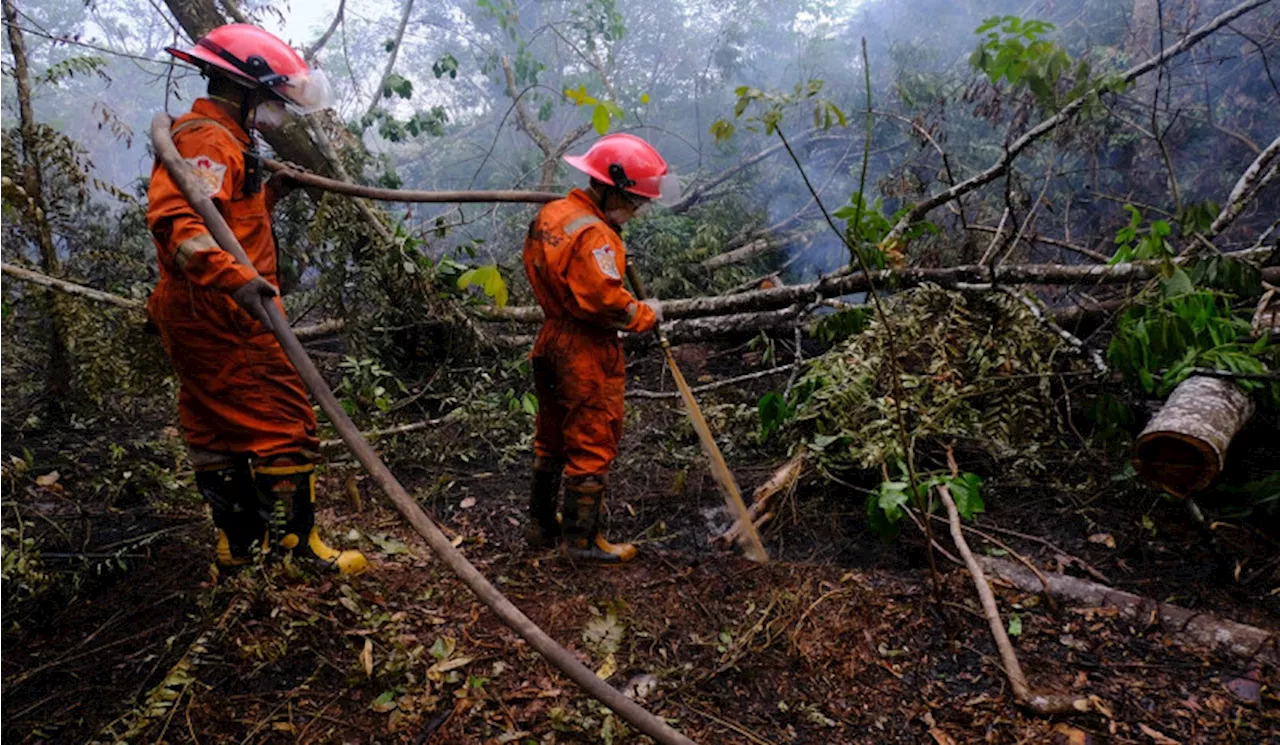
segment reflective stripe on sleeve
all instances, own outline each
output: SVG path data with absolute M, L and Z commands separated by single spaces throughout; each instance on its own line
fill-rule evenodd
M 210 234 L 202 233 L 179 243 L 175 250 L 174 261 L 178 269 L 185 272 L 186 266 L 197 251 L 211 249 L 219 249 L 218 244 Z

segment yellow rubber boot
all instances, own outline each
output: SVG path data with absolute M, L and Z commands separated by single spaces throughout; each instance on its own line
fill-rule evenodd
M 604 478 L 597 476 L 566 479 L 563 515 L 563 549 L 572 559 L 604 564 L 620 564 L 632 560 L 637 554 L 636 546 L 626 543 L 610 543 L 601 532 L 603 500 L 606 492 Z
M 216 562 L 221 569 L 235 569 L 252 563 L 261 546 L 261 539 L 266 529 L 266 523 L 258 509 L 255 484 L 247 459 L 238 459 L 227 462 L 196 467 L 196 486 L 201 495 L 210 505 L 217 533 L 216 546 Z
M 255 472 L 259 495 L 271 503 L 275 517 L 272 531 L 279 536 L 277 542 L 280 547 L 291 552 L 294 557 L 308 560 L 320 567 L 347 575 L 359 574 L 369 567 L 366 557 L 357 550 L 337 550 L 324 543 L 315 525 L 315 467 L 313 463 L 298 463 L 277 459 L 273 462 L 256 467 Z

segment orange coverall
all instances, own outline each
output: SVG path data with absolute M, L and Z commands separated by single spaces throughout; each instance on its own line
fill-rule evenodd
M 188 445 L 196 451 L 263 458 L 317 449 L 315 416 L 304 385 L 271 332 L 234 302 L 230 294 L 255 276 L 217 246 L 208 229 L 157 160 L 149 187 L 148 225 L 156 242 L 161 276 L 147 306 L 180 381 L 179 416 Z M 278 287 L 276 250 L 264 189 L 245 195 L 245 152 L 252 143 L 243 128 L 211 100 L 197 99 L 190 112 L 177 119 L 172 131 L 176 147 L 208 188 L 208 192 L 260 275 Z
M 618 331 L 643 332 L 655 326 L 654 310 L 636 300 L 623 286 L 626 263 L 625 248 L 619 234 L 604 220 L 604 214 L 585 191 L 574 189 L 566 198 L 544 205 L 530 226 L 523 250 L 525 268 L 536 297 L 546 317 L 531 354 L 539 405 L 534 442 L 535 456 L 546 459 L 565 459 L 565 477 L 604 476 L 617 455 L 624 414 L 624 356 Z

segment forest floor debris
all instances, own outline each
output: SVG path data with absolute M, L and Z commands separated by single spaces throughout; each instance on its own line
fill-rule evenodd
M 708 476 L 655 448 L 654 432 L 634 432 L 624 443 L 611 515 L 617 534 L 641 543 L 642 560 L 619 569 L 572 566 L 549 553 L 529 554 L 521 542 L 526 473 L 485 448 L 466 467 L 401 467 L 467 554 L 531 618 L 618 688 L 630 691 L 698 742 L 1048 742 L 1065 724 L 1032 716 L 1014 706 L 966 574 L 949 570 L 941 607 L 930 598 L 919 541 L 905 535 L 891 546 L 874 537 L 831 498 L 808 494 L 774 525 L 770 546 L 781 561 L 763 567 L 706 545 L 711 532 L 700 511 L 720 502 Z M 112 544 L 148 558 L 116 562 L 79 590 L 78 601 L 4 630 L 4 735 L 16 742 L 84 742 L 140 703 L 197 639 L 243 599 L 249 606 L 203 652 L 192 681 L 156 715 L 148 736 L 171 742 L 631 742 L 622 725 L 553 670 L 480 605 L 375 494 L 357 516 L 342 502 L 346 478 L 335 465 L 321 488 L 332 497 L 322 515 L 331 536 L 363 547 L 374 557 L 374 572 L 351 580 L 307 577 L 286 567 L 251 570 L 217 587 L 209 581 L 208 531 L 195 500 L 175 501 L 162 522 L 139 520 L 148 507 L 129 500 L 92 517 L 93 532 L 69 536 L 84 553 Z M 1093 712 L 1069 718 L 1071 730 L 1118 742 L 1253 742 L 1277 733 L 1277 670 L 1181 647 L 1159 629 L 1109 610 L 1064 604 L 1055 615 L 1035 592 L 995 587 L 1021 661 L 1045 688 L 1088 695 Z M 1221 582 L 1222 567 L 1177 505 L 1152 505 L 1160 535 L 1132 522 L 1131 506 L 1099 500 L 1084 505 L 1017 488 L 991 500 L 981 528 L 1017 527 L 1068 551 L 1129 590 L 1276 630 L 1276 601 L 1261 590 Z M 26 525 L 84 519 L 70 499 L 88 479 L 73 454 L 36 456 L 62 475 L 40 487 L 29 473 L 22 491 Z M 747 463 L 743 452 L 729 454 L 744 485 L 764 481 L 779 463 Z M 1047 571 L 1063 554 L 1041 543 L 1003 536 Z M 646 427 L 660 428 L 680 418 L 670 404 L 644 401 Z M 437 446 L 464 431 L 446 425 L 426 435 Z M 1112 533 L 1114 547 L 1088 536 Z

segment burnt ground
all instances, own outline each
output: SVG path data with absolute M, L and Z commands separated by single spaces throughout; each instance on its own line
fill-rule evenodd
M 381 443 L 398 475 L 481 570 L 541 627 L 617 687 L 637 689 L 648 706 L 700 743 L 865 743 L 1220 742 L 1280 742 L 1280 675 L 1205 651 L 1181 648 L 1166 628 L 997 586 L 1002 612 L 1022 625 L 1014 642 L 1033 685 L 1090 697 L 1094 711 L 1070 717 L 1037 718 L 1014 705 L 967 573 L 943 562 L 941 602 L 935 602 L 922 539 L 909 532 L 888 543 L 867 532 L 858 487 L 820 488 L 808 480 L 783 502 L 764 534 L 776 562 L 760 567 L 707 543 L 727 521 L 674 400 L 634 400 L 609 506 L 613 535 L 640 543 L 641 558 L 620 569 L 579 566 L 523 545 L 528 419 L 495 402 L 491 414 Z M 181 452 L 171 435 L 152 430 L 63 432 L 45 439 L 6 432 L 3 738 L 12 743 L 71 742 L 274 743 L 639 742 L 496 620 L 335 450 L 323 481 L 323 522 L 333 543 L 360 546 L 373 558 L 373 571 L 354 579 L 323 577 L 273 561 L 216 583 L 210 575 L 212 529 L 188 483 L 172 477 Z M 1195 523 L 1181 505 L 1131 487 L 1104 454 L 1060 453 L 1057 468 L 1098 474 L 1073 479 L 988 477 L 987 511 L 973 525 L 1005 546 L 970 537 L 975 550 L 1016 551 L 1045 568 L 1087 577 L 1084 566 L 1117 588 L 1271 629 L 1280 629 L 1276 532 L 1252 519 L 1223 520 L 1211 532 Z M 783 386 L 784 376 L 704 397 L 716 427 L 741 425 L 761 391 Z M 785 457 L 745 441 L 725 451 L 745 491 L 764 479 Z M 715 360 L 686 359 L 691 378 L 725 375 L 742 366 Z M 1269 430 L 1259 430 L 1235 457 L 1267 457 Z M 638 362 L 634 387 L 660 388 L 655 366 Z M 12 549 L 24 537 L 38 542 L 27 552 Z

